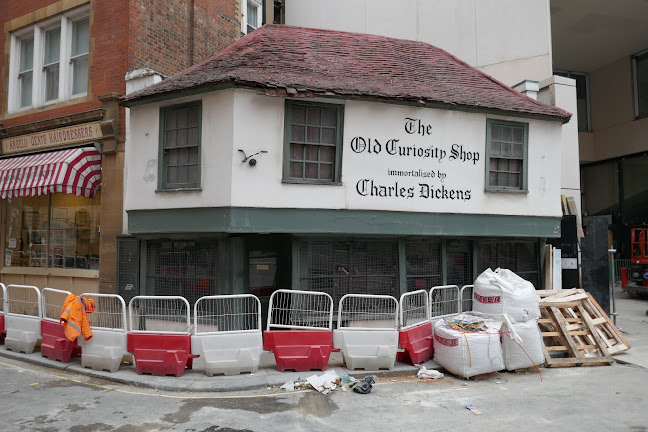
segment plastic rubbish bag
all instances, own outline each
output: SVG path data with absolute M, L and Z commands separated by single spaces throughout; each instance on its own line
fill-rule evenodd
M 366 394 L 370 393 L 372 389 L 372 385 L 375 383 L 377 378 L 376 375 L 368 375 L 354 385 L 352 389 L 356 392 L 362 394 Z
M 444 377 L 444 374 L 433 369 L 426 369 L 425 366 L 421 366 L 420 370 L 418 371 L 417 376 L 419 378 L 439 379 Z

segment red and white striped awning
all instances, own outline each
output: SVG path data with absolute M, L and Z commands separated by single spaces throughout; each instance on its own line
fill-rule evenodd
M 7 198 L 29 196 L 34 196 L 51 193 L 62 193 L 93 198 L 100 183 L 101 173 L 101 153 L 93 147 L 67 149 L 44 153 L 4 159 L 0 159 L 0 197 Z

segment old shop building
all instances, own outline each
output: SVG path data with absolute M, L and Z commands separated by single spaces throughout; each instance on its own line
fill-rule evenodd
M 205 2 L 192 2 L 191 9 L 181 0 L 158 2 L 119 0 L 104 1 L 86 0 L 5 0 L 1 6 L 3 30 L 0 34 L 0 46 L 4 47 L 0 62 L 0 137 L 2 149 L 0 159 L 0 240 L 4 246 L 0 269 L 0 281 L 6 284 L 16 283 L 70 290 L 78 294 L 85 291 L 115 293 L 117 237 L 123 233 L 123 185 L 125 109 L 118 105 L 118 98 L 126 92 L 125 76 L 129 71 L 153 69 L 165 75 L 171 75 L 225 48 L 241 35 L 240 0 L 221 2 L 217 8 Z M 219 29 L 219 38 L 211 37 L 215 29 Z M 140 13 L 145 6 L 150 13 Z
M 122 245 L 137 258 L 137 264 L 126 268 L 122 276 L 131 293 L 186 296 L 191 301 L 204 294 L 251 292 L 265 297 L 276 287 L 327 291 L 337 298 L 348 292 L 398 295 L 402 292 L 444 284 L 469 284 L 485 267 L 507 266 L 541 287 L 540 254 L 545 238 L 559 236 L 563 125 L 571 114 L 518 93 L 446 52 L 426 43 L 362 34 L 269 24 L 247 36 L 214 57 L 164 81 L 125 96 L 122 103 L 130 109 L 129 146 L 126 150 L 125 197 L 129 236 Z

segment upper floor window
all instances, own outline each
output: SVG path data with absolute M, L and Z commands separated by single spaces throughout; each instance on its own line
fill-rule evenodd
M 556 75 L 574 79 L 576 83 L 577 112 L 578 124 L 578 131 L 591 131 L 589 93 L 589 75 L 585 73 L 565 71 L 554 71 L 555 76 Z
M 262 23 L 263 11 L 262 4 L 261 0 L 243 0 L 243 10 L 242 31 L 247 34 L 248 34 L 260 27 L 261 27 Z
M 341 162 L 342 140 L 343 105 L 302 102 L 287 100 L 285 114 L 284 181 L 293 182 L 324 183 L 341 182 Z
M 635 95 L 635 116 L 638 118 L 648 117 L 648 50 L 633 56 L 633 60 Z
M 176 189 L 194 189 L 200 187 L 200 146 L 201 124 L 201 102 L 192 102 L 187 104 L 177 105 L 162 108 L 160 116 L 160 144 L 159 189 L 163 190 Z
M 9 112 L 33 108 L 86 95 L 88 84 L 89 24 L 88 9 L 84 8 L 40 23 L 11 34 L 10 73 L 8 108 Z
M 528 138 L 528 124 L 488 119 L 487 124 L 487 152 L 486 191 L 508 191 L 527 192 L 527 156 Z

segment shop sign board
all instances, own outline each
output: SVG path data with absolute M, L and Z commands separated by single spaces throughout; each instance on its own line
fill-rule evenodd
M 50 148 L 65 146 L 86 141 L 93 141 L 102 137 L 100 122 L 91 122 L 64 128 L 60 128 L 43 131 L 31 134 L 18 136 L 7 138 L 2 140 L 2 151 L 4 155 L 37 151 Z
M 346 122 L 350 133 L 345 138 L 343 179 L 350 185 L 347 189 L 348 201 L 353 207 L 372 207 L 390 210 L 426 211 L 448 211 L 470 207 L 475 208 L 473 202 L 482 200 L 484 188 L 485 133 L 486 127 L 484 117 L 465 114 L 436 115 L 429 112 L 405 112 L 400 115 L 394 115 L 368 123 L 361 121 L 356 123 Z

